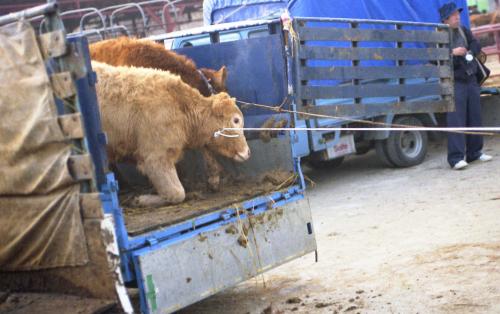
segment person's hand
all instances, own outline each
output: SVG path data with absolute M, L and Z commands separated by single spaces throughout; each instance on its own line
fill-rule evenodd
M 467 52 L 466 48 L 462 47 L 457 47 L 452 50 L 452 54 L 455 56 L 464 56 L 468 53 Z

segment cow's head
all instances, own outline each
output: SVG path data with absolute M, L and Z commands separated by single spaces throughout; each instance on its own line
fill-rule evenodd
M 227 70 L 225 66 L 222 66 L 218 71 L 212 70 L 214 69 L 202 68 L 200 69 L 205 77 L 206 77 L 208 81 L 213 88 L 215 92 L 216 93 L 227 92 L 226 85 L 227 74 Z
M 234 98 L 231 98 L 227 93 L 221 93 L 210 97 L 212 100 L 212 109 L 214 120 L 212 124 L 214 132 L 226 128 L 244 128 L 244 123 L 243 114 L 237 106 Z M 242 163 L 250 157 L 250 151 L 243 130 L 230 130 L 223 133 L 234 137 L 216 136 L 218 137 L 213 136 L 207 145 L 210 150 L 214 152 Z

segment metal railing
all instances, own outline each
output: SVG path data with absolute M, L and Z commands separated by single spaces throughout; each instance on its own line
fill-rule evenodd
M 178 26 L 179 19 L 180 15 L 189 4 L 185 3 L 180 0 L 147 0 L 135 3 L 128 3 L 110 6 L 102 8 L 90 7 L 59 12 L 59 16 L 72 19 L 76 18 L 80 29 L 71 34 L 83 34 L 86 36 L 95 36 L 100 40 L 121 35 L 131 36 L 146 37 L 152 32 L 156 31 L 160 28 L 167 33 L 175 30 Z M 39 21 L 38 27 L 41 34 L 47 26 L 47 21 L 45 17 L 47 12 L 55 12 L 58 7 L 55 0 L 50 0 L 46 4 L 19 12 L 0 17 L 0 24 L 7 24 L 22 18 L 32 21 Z M 138 28 L 133 24 L 134 30 L 129 29 L 132 26 L 118 21 L 118 15 L 129 14 L 133 14 L 136 10 L 140 20 Z M 89 19 L 94 20 L 91 26 L 89 23 Z
M 142 6 L 137 3 L 128 3 L 126 4 L 118 5 L 107 7 L 100 10 L 102 11 L 113 10 L 110 16 L 110 26 L 115 26 L 114 22 L 114 18 L 115 14 L 121 11 L 132 8 L 136 8 L 139 12 L 141 16 L 143 25 L 143 30 L 145 33 L 147 26 L 147 24 L 146 15 Z
M 498 60 L 500 63 L 500 24 L 492 24 L 490 25 L 486 25 L 478 27 L 472 29 L 472 32 L 476 38 L 480 38 L 482 36 L 487 35 L 492 36 L 494 40 L 493 44 L 482 48 L 482 51 L 487 55 L 498 55 Z
M 90 14 L 95 14 L 100 18 L 102 26 L 102 28 L 106 29 L 106 18 L 97 8 L 91 7 L 87 8 L 84 8 L 66 11 L 60 13 L 60 17 L 66 16 L 71 14 L 75 14 L 79 13 L 88 12 L 81 17 L 79 25 L 80 29 L 80 31 L 84 31 L 84 23 L 83 25 L 84 18 Z M 45 17 L 41 22 L 39 26 L 40 33 L 41 31 L 42 33 L 43 27 L 45 27 Z
M 38 6 L 18 12 L 8 14 L 0 17 L 0 25 L 8 24 L 24 18 L 25 19 L 30 19 L 35 17 L 42 16 L 56 12 L 58 6 L 55 0 L 49 0 L 47 4 L 42 5 Z

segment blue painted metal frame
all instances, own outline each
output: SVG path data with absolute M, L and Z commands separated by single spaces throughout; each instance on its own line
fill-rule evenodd
M 95 90 L 96 74 L 91 70 L 91 66 L 88 47 L 88 42 L 86 37 L 69 37 L 68 41 L 74 51 L 78 54 L 84 56 L 84 71 L 86 75 L 77 79 L 75 83 L 78 91 L 79 102 L 81 105 L 81 113 L 84 118 L 83 121 L 90 152 L 92 157 L 95 169 L 98 190 L 107 181 L 104 174 L 108 172 L 108 164 L 106 152 L 106 137 L 102 130 L 100 117 Z

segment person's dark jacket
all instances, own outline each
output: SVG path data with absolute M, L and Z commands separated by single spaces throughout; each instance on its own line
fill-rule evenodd
M 453 56 L 454 72 L 455 81 L 459 81 L 466 82 L 468 81 L 467 69 L 472 67 L 474 78 L 477 71 L 476 61 L 469 63 L 466 60 L 464 56 Z M 481 50 L 480 44 L 475 38 L 472 33 L 468 28 L 461 26 L 462 29 L 467 39 L 468 45 L 467 49 L 472 52 L 474 56 L 477 56 Z

